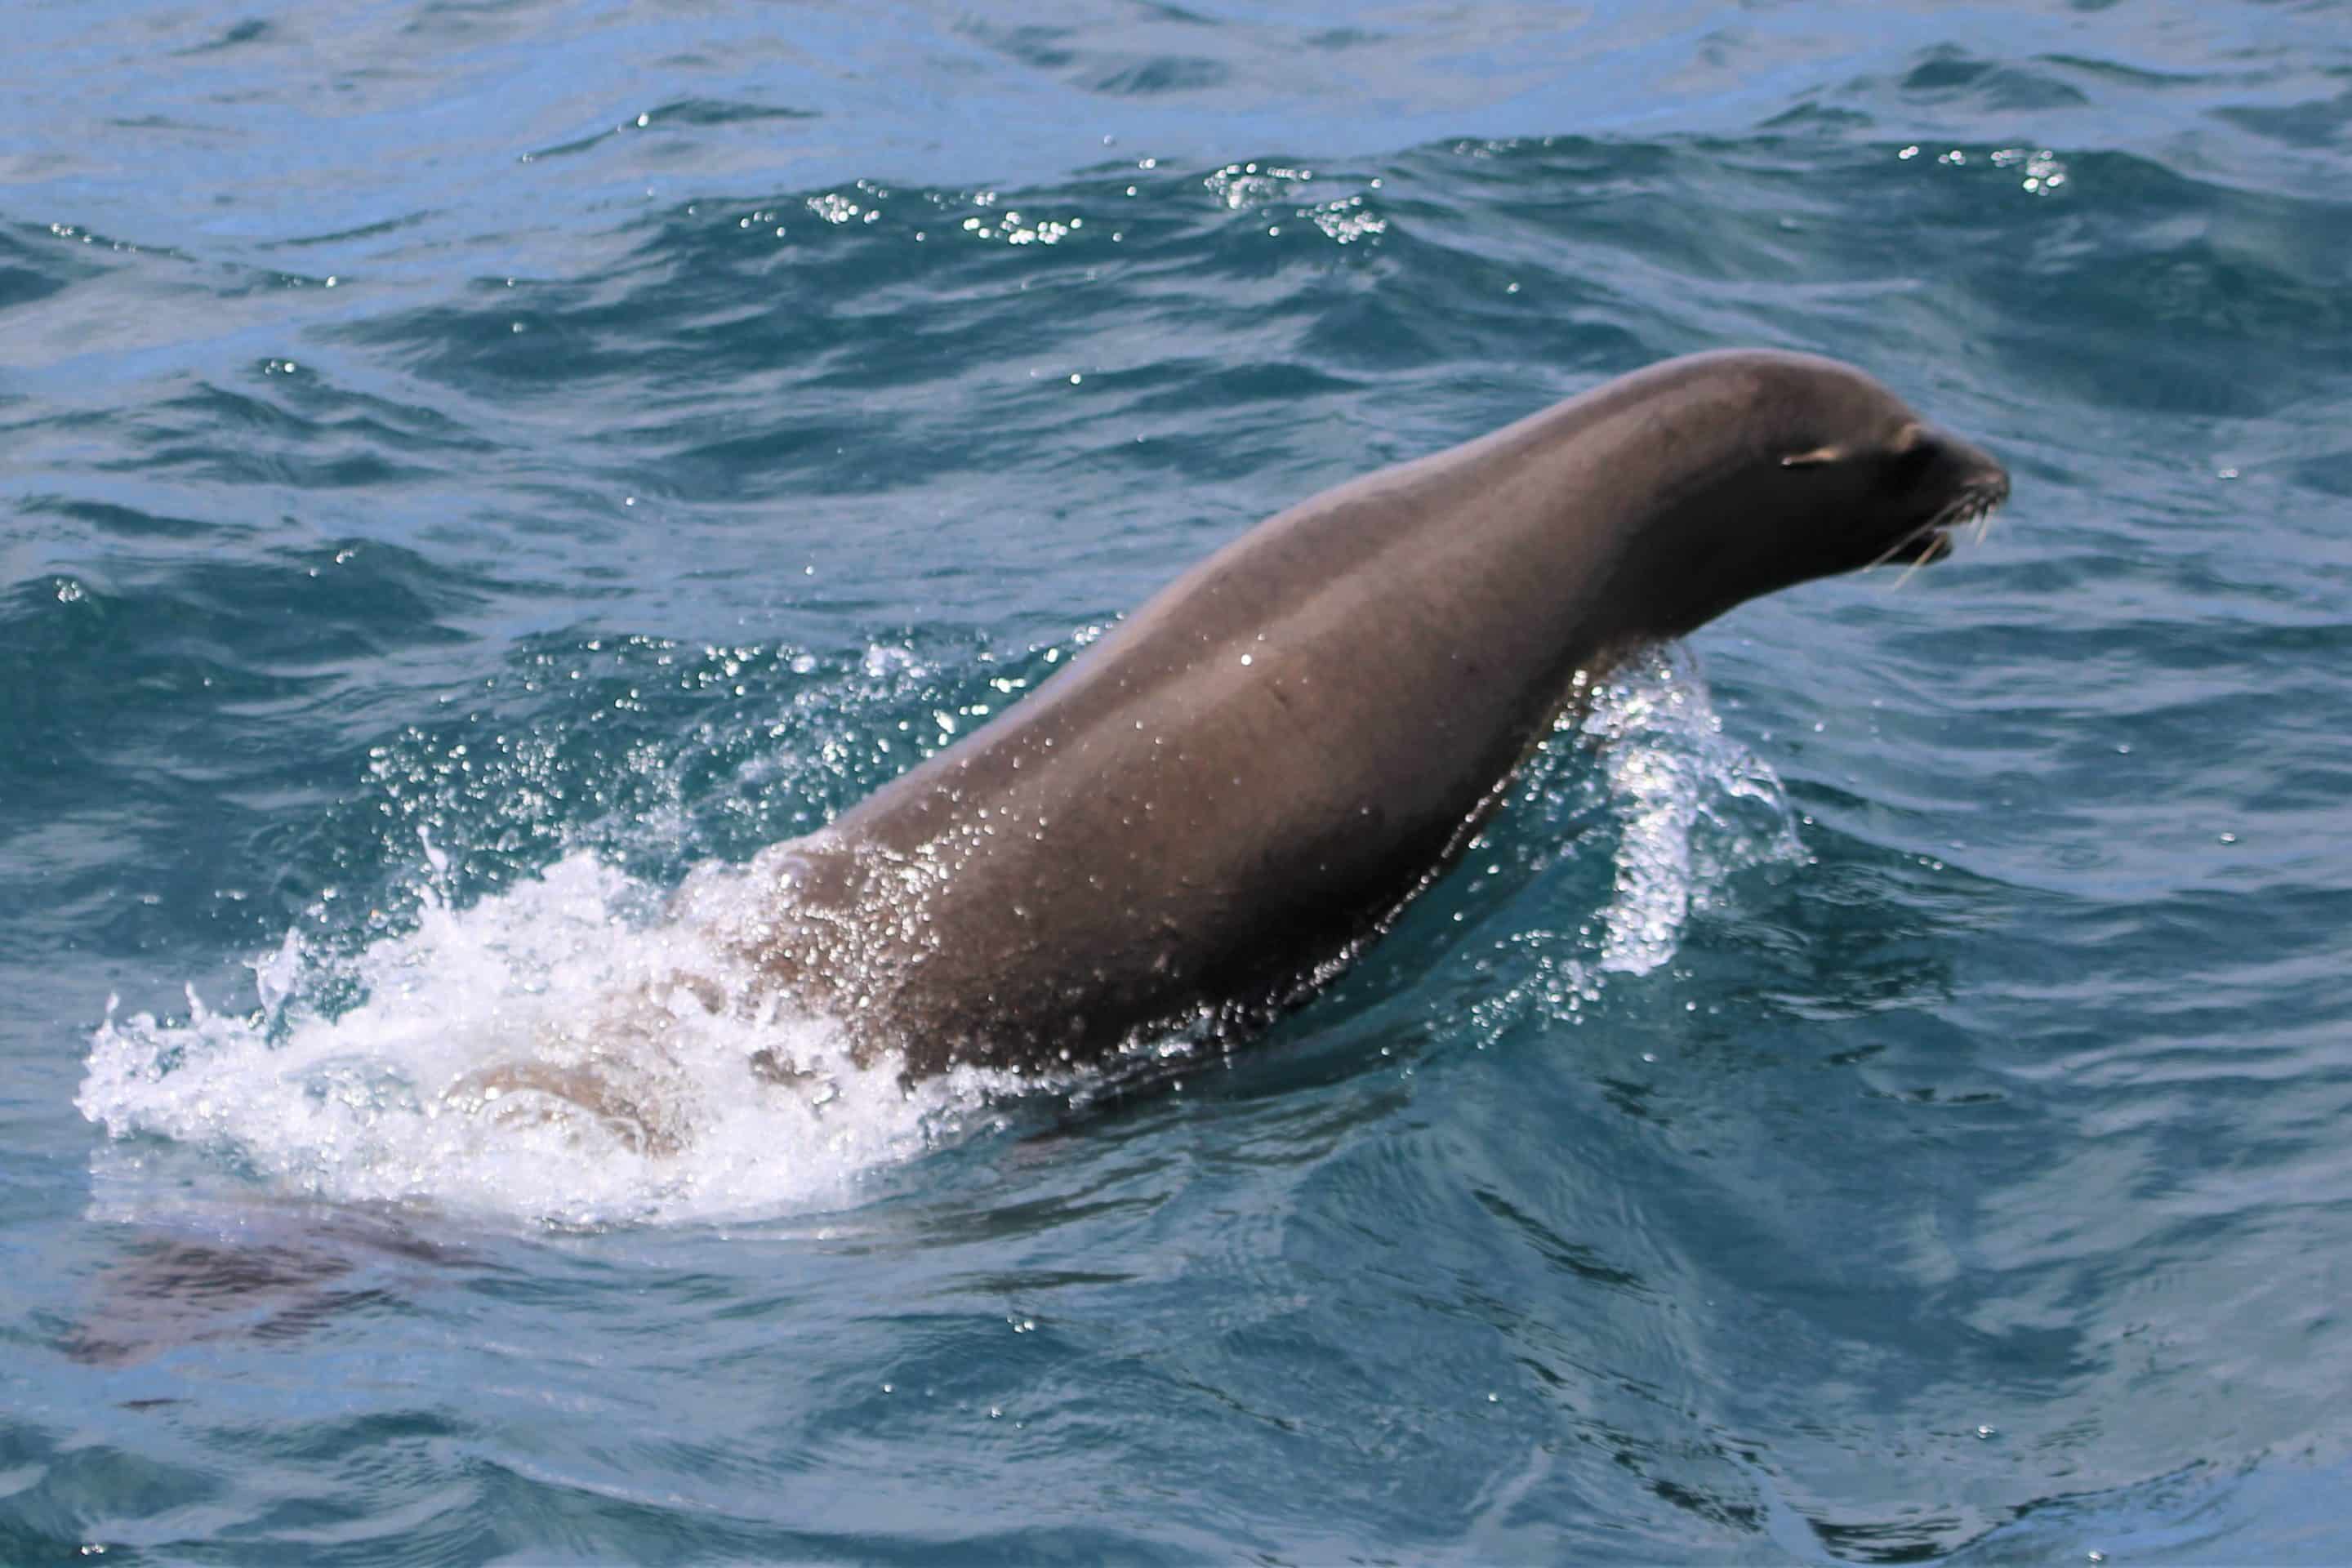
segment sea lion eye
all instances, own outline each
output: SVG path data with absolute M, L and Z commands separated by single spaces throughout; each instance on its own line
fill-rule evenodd
M 1843 448 L 1833 445 L 1828 445 L 1784 456 L 1780 459 L 1783 468 L 1801 468 L 1825 465 L 1842 460 L 1847 454 Z

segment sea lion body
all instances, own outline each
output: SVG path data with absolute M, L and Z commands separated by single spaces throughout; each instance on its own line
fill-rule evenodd
M 963 1062 L 1021 1070 L 1059 1067 L 1200 1019 L 1245 1024 L 1312 989 L 1452 860 L 1564 704 L 1636 647 L 1682 634 L 1745 599 L 1828 573 L 1946 554 L 1950 529 L 2006 498 L 2007 475 L 1982 451 L 1924 424 L 1893 394 L 1855 369 L 1813 356 L 1742 350 L 1678 359 L 1625 376 L 1468 444 L 1347 483 L 1276 515 L 1192 569 L 1025 701 L 846 811 L 824 832 L 769 849 L 745 870 L 764 891 L 718 934 L 802 1005 L 842 1021 L 863 1053 L 898 1051 L 916 1076 Z

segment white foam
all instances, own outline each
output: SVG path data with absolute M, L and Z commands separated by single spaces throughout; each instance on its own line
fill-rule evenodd
M 616 1021 L 669 993 L 668 975 L 725 972 L 686 927 L 659 921 L 657 894 L 585 854 L 571 854 L 539 878 L 457 912 L 430 899 L 416 928 L 342 960 L 306 951 L 296 937 L 255 964 L 260 1007 L 240 1017 L 210 1010 L 191 991 L 185 1020 L 109 1016 L 94 1036 L 78 1108 L 120 1140 L 142 1134 L 220 1151 L 270 1189 L 341 1202 L 404 1202 L 488 1216 L 576 1225 L 724 1220 L 846 1204 L 866 1172 L 902 1161 L 988 1117 L 989 1078 L 967 1071 L 903 1089 L 893 1065 L 854 1066 L 834 1030 L 812 1019 L 713 1014 L 687 1002 L 669 1009 L 659 1035 Z M 527 1090 L 489 1097 L 462 1091 L 470 1076 L 502 1063 L 584 1061 L 628 1085 L 632 1100 L 676 1134 L 676 1149 L 641 1152 L 626 1132 L 567 1101 Z M 803 1085 L 762 1082 L 748 1064 L 764 1049 L 816 1076 Z M 357 986 L 365 1000 L 332 1016 L 311 1001 Z

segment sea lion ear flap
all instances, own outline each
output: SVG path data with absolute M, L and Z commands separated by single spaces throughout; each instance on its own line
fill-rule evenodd
M 1827 465 L 1842 460 L 1848 455 L 1844 447 L 1832 445 L 1784 456 L 1780 459 L 1783 468 L 1801 468 Z

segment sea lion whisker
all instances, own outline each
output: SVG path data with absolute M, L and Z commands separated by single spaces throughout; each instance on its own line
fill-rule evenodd
M 1882 553 L 1866 563 L 1863 569 L 1866 571 L 1885 564 L 1906 549 L 1931 535 L 1944 523 L 1940 515 L 1901 536 Z

